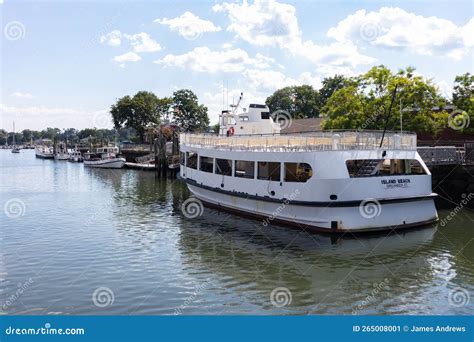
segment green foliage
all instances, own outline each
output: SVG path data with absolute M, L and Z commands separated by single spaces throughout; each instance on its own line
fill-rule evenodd
M 453 91 L 453 104 L 456 108 L 456 110 L 461 111 L 460 115 L 464 117 L 457 118 L 457 120 L 465 121 L 466 125 L 462 130 L 462 132 L 470 133 L 474 133 L 474 76 L 469 73 L 466 73 L 462 75 L 456 76 Z
M 319 96 L 317 91 L 310 85 L 303 85 L 301 86 L 296 86 L 286 87 L 278 90 L 266 99 L 266 103 L 272 113 L 283 110 L 289 113 L 292 118 L 304 118 L 319 117 Z
M 385 125 L 385 120 L 388 119 L 388 130 L 400 130 L 400 117 L 403 116 L 403 129 L 419 132 L 437 133 L 446 126 L 448 114 L 446 111 L 434 111 L 434 107 L 443 107 L 446 103 L 431 80 L 414 75 L 414 69 L 410 67 L 395 74 L 383 65 L 372 68 L 361 76 L 348 80 L 345 86 L 335 91 L 327 101 L 322 110 L 324 116 L 323 129 L 383 129 Z M 397 89 L 393 107 L 388 118 L 390 104 L 395 89 Z
M 327 77 L 323 79 L 321 88 L 319 91 L 319 109 L 323 108 L 328 100 L 332 95 L 336 91 L 350 84 L 350 80 L 344 76 L 340 75 L 336 75 L 332 77 Z
M 207 107 L 199 104 L 197 96 L 191 90 L 184 89 L 173 92 L 172 105 L 174 109 L 174 121 L 180 126 L 183 131 L 202 131 L 206 130 L 209 124 L 208 111 Z
M 160 116 L 163 111 L 163 107 L 166 102 L 166 99 L 159 99 L 154 93 L 145 91 L 140 91 L 132 97 L 128 96 L 128 95 L 118 99 L 116 103 L 112 105 L 110 110 L 115 128 L 118 129 L 123 127 L 132 128 L 136 131 L 141 141 L 143 141 L 146 126 L 157 126 L 160 122 Z

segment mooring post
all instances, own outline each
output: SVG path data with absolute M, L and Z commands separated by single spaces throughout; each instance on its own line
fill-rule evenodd
M 160 172 L 159 158 L 158 153 L 158 139 L 156 138 L 152 141 L 154 141 L 153 145 L 154 151 L 155 167 L 158 174 L 159 176 Z
M 166 139 L 164 135 L 160 129 L 159 138 L 159 151 L 160 167 L 160 171 L 162 175 L 162 176 L 166 177 L 167 172 L 167 168 L 166 147 Z

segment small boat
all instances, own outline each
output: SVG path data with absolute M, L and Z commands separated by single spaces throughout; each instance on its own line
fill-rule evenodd
M 15 141 L 15 124 L 13 121 L 13 144 L 12 151 L 10 152 L 15 153 L 20 153 L 20 148 L 16 146 Z
M 125 167 L 132 169 L 145 170 L 149 170 L 151 171 L 156 170 L 155 157 L 154 153 L 139 157 L 135 158 L 135 162 L 127 162 L 125 163 Z
M 48 159 L 53 159 L 54 157 L 53 149 L 50 147 L 41 145 L 35 147 L 35 155 L 37 158 Z
M 125 165 L 125 167 L 132 169 L 144 170 L 148 170 L 152 171 L 156 170 L 156 167 L 154 162 L 140 163 L 126 162 Z
M 83 158 L 81 152 L 76 148 L 69 152 L 68 157 L 68 161 L 73 162 L 83 162 Z
M 102 147 L 98 148 L 91 152 L 84 153 L 84 165 L 89 167 L 102 168 L 107 168 L 120 169 L 125 165 L 126 159 L 116 156 L 119 152 L 118 147 L 114 146 L 112 147 Z
M 69 156 L 68 154 L 67 147 L 64 143 L 60 143 L 57 145 L 57 149 L 54 155 L 54 159 L 57 160 L 68 160 Z

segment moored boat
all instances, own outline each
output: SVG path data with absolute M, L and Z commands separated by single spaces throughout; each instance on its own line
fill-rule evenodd
M 180 178 L 186 182 L 191 192 L 205 204 L 226 210 L 261 219 L 264 227 L 273 222 L 326 232 L 362 232 L 413 227 L 433 223 L 438 219 L 431 187 L 431 174 L 416 150 L 416 134 L 372 131 L 328 131 L 308 133 L 280 134 L 279 126 L 272 118 L 266 105 L 250 105 L 249 111 L 240 114 L 224 111 L 220 117 L 220 135 L 182 133 L 180 139 Z
M 20 149 L 17 145 L 16 147 L 15 137 L 16 133 L 15 135 L 15 124 L 13 121 L 13 144 L 11 152 L 14 153 L 20 153 Z
M 84 165 L 89 167 L 102 168 L 109 168 L 118 169 L 123 167 L 125 163 L 125 159 L 117 156 L 119 152 L 119 148 L 115 146 L 111 147 L 110 146 L 104 147 L 97 148 L 91 152 L 84 153 Z
M 83 158 L 81 153 L 76 147 L 75 149 L 71 150 L 68 155 L 68 161 L 73 162 L 83 162 Z
M 66 144 L 61 142 L 62 143 L 57 144 L 56 149 L 56 151 L 54 155 L 54 159 L 57 160 L 68 160 L 69 155 L 68 153 Z
M 54 157 L 53 149 L 50 147 L 42 145 L 40 145 L 35 147 L 35 155 L 37 158 L 48 159 L 53 159 Z

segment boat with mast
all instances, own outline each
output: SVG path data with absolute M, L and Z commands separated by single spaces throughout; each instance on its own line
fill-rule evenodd
M 15 132 L 15 122 L 13 122 L 13 137 L 12 146 L 13 144 L 11 152 L 14 153 L 20 153 L 20 149 L 17 145 L 16 147 L 15 137 L 16 133 Z
M 219 118 L 220 134 L 204 134 L 182 133 L 180 137 L 180 177 L 187 185 L 192 194 L 206 205 L 248 216 L 259 218 L 264 226 L 277 223 L 330 233 L 365 232 L 406 228 L 430 224 L 438 220 L 431 184 L 431 174 L 417 151 L 417 137 L 415 133 L 406 132 L 366 131 L 326 131 L 282 134 L 277 121 L 272 118 L 269 108 L 263 104 L 250 104 L 248 111 L 237 112 L 238 105 L 231 110 L 223 111 Z

